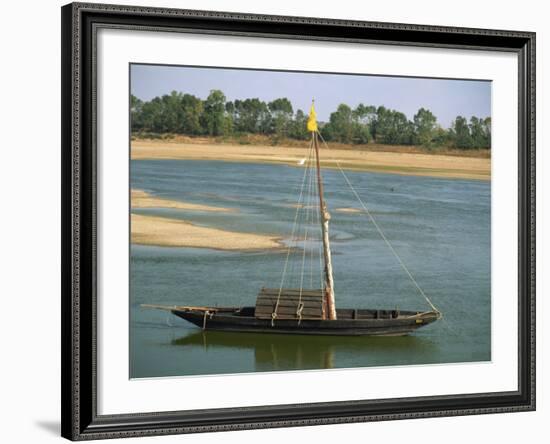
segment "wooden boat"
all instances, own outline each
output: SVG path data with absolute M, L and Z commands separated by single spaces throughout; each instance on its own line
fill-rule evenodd
M 312 335 L 338 335 L 353 336 L 366 335 L 395 336 L 406 335 L 441 318 L 441 313 L 433 304 L 420 287 L 384 234 L 351 184 L 344 171 L 340 169 L 346 181 L 380 234 L 408 276 L 425 299 L 430 308 L 426 310 L 404 311 L 392 309 L 336 308 L 329 231 L 329 223 L 330 217 L 324 197 L 319 151 L 319 140 L 321 136 L 317 127 L 315 110 L 312 104 L 306 128 L 311 132 L 310 155 L 315 157 L 311 167 L 315 168 L 318 203 L 315 208 L 320 229 L 320 247 L 322 244 L 322 289 L 308 289 L 303 287 L 303 265 L 301 284 L 299 288 L 284 288 L 283 284 L 289 256 L 291 250 L 289 246 L 280 288 L 262 288 L 258 294 L 255 306 L 233 307 L 193 306 L 172 306 L 143 304 L 142 307 L 169 311 L 175 315 L 203 329 L 240 332 L 273 333 Z M 299 200 L 296 216 L 301 205 Z M 305 247 L 303 257 L 305 263 Z
M 365 335 L 394 336 L 406 335 L 423 326 L 431 323 L 439 319 L 440 315 L 432 311 L 419 312 L 411 311 L 360 309 L 337 309 L 337 320 L 305 318 L 300 320 L 299 317 L 280 319 L 272 323 L 271 319 L 259 318 L 255 316 L 256 306 L 218 308 L 212 307 L 202 307 L 158 306 L 148 305 L 147 307 L 167 310 L 203 329 L 242 332 L 294 334 L 315 335 L 357 336 Z

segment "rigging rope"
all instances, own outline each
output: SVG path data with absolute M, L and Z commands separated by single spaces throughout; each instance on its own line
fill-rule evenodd
M 323 294 L 325 294 L 325 285 L 323 260 L 323 256 L 322 235 L 321 230 L 319 230 L 318 251 L 319 259 L 320 275 L 320 288 Z M 320 213 L 320 203 L 321 202 L 317 201 L 316 208 L 316 215 L 315 213 L 316 221 L 316 226 L 320 227 L 321 222 Z M 319 192 L 319 186 L 316 180 L 315 187 L 317 196 Z
M 302 262 L 300 278 L 300 282 L 299 303 L 301 303 L 303 287 L 304 277 L 306 252 L 307 248 L 309 223 L 310 209 L 312 198 L 312 180 L 313 176 L 311 167 L 309 165 L 305 168 L 308 170 L 308 186 L 306 195 L 305 214 L 305 221 L 304 236 L 302 252 Z
M 353 186 L 342 168 L 338 159 L 332 158 L 336 163 L 347 184 L 363 208 L 383 240 L 392 252 L 399 263 L 419 292 L 424 298 L 431 308 L 437 313 L 441 313 L 434 305 L 422 289 L 413 276 L 397 252 L 393 247 L 378 224 L 361 198 Z M 319 132 L 316 132 L 327 149 L 330 151 L 330 149 L 325 141 Z
M 274 321 L 277 317 L 277 311 L 280 303 L 280 299 L 289 260 L 291 249 L 292 251 L 292 242 L 294 239 L 294 234 L 296 229 L 298 217 L 304 189 L 308 168 L 305 168 L 302 180 L 299 197 L 294 219 L 293 226 L 291 234 L 291 242 L 288 247 L 285 262 L 283 269 L 280 286 L 275 306 L 272 315 L 271 325 L 274 326 Z M 309 162 L 313 149 L 313 142 L 312 142 L 308 153 L 308 157 L 306 162 Z
M 304 219 L 305 226 L 304 231 L 304 236 L 302 252 L 302 261 L 300 279 L 300 286 L 299 297 L 296 314 L 300 324 L 302 317 L 302 312 L 305 305 L 302 300 L 304 282 L 304 278 L 306 273 L 305 269 L 307 252 L 308 246 L 311 250 L 310 259 L 310 289 L 313 289 L 313 241 L 314 241 L 313 236 L 310 232 L 310 227 L 313 227 L 315 214 L 318 214 L 318 205 L 314 206 L 313 201 L 318 202 L 315 198 L 314 190 L 316 186 L 315 177 L 315 168 L 313 162 L 309 162 L 307 166 L 309 179 L 308 180 L 307 194 L 306 203 L 304 209 L 305 216 Z M 320 275 L 322 281 L 322 263 L 320 263 Z M 309 243 L 312 243 L 311 247 Z
M 315 227 L 320 227 L 315 222 L 316 214 L 318 218 L 319 209 L 318 208 L 318 199 L 313 198 L 316 196 L 316 187 L 317 185 L 314 179 L 314 168 L 312 163 L 310 171 L 310 178 L 312 182 L 311 191 L 311 200 L 315 202 L 315 205 L 312 205 L 311 210 L 309 213 L 309 222 L 310 226 Z M 315 237 L 314 232 L 311 237 L 310 256 L 310 289 L 313 289 L 313 274 L 314 256 L 314 252 L 315 242 L 318 241 Z M 320 270 L 322 276 L 322 267 L 321 265 Z

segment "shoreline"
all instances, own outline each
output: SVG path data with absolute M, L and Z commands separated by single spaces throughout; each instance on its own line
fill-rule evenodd
M 156 197 L 145 191 L 138 189 L 131 189 L 131 209 L 158 208 L 178 209 L 195 211 L 214 212 L 221 212 L 234 213 L 239 211 L 233 208 L 221 207 L 214 206 L 203 204 L 197 204 L 188 202 Z
M 280 238 L 273 236 L 252 233 L 236 232 L 213 228 L 199 226 L 187 221 L 139 214 L 131 214 L 131 244 L 166 247 L 179 247 L 202 248 L 229 251 L 247 251 L 278 250 L 282 251 L 285 247 Z
M 486 158 L 400 152 L 329 149 L 322 148 L 321 166 L 325 168 L 337 169 L 337 161 L 344 170 L 453 179 L 481 180 L 486 181 L 491 180 L 491 158 Z M 133 140 L 131 144 L 131 160 L 169 159 L 180 160 L 211 160 L 246 163 L 267 163 L 303 167 L 300 163 L 307 154 L 307 148 L 263 145 L 198 144 L 149 140 Z

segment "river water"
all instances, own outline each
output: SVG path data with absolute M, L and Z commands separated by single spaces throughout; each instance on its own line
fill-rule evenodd
M 422 289 L 444 314 L 444 319 L 404 337 L 320 337 L 204 331 L 168 313 L 140 308 L 141 304 L 242 306 L 253 305 L 260 287 L 279 287 L 287 253 L 279 251 L 230 252 L 208 249 L 157 247 L 132 245 L 130 251 L 130 374 L 132 378 L 400 365 L 489 361 L 491 354 L 490 234 L 490 182 L 419 177 L 347 171 L 346 175 Z M 289 242 L 304 170 L 292 166 L 214 161 L 162 160 L 133 160 L 131 164 L 131 188 L 147 191 L 154 196 L 195 203 L 234 208 L 236 212 L 203 212 L 169 209 L 139 209 L 136 213 L 183 219 L 199 225 L 229 230 L 279 236 Z M 364 213 L 336 211 L 340 208 L 362 208 L 338 170 L 324 170 L 325 194 L 331 214 L 331 240 L 337 307 L 426 310 L 430 308 Z M 300 286 L 303 256 L 299 247 L 290 256 L 285 283 L 286 288 Z M 306 266 L 305 281 L 319 282 L 318 243 L 306 244 L 307 257 L 318 263 L 315 267 Z

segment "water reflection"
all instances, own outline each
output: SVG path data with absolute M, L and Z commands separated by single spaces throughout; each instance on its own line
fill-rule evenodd
M 194 332 L 171 341 L 174 346 L 199 348 L 206 352 L 214 352 L 231 349 L 237 353 L 241 351 L 253 351 L 255 371 L 299 370 L 310 369 L 327 369 L 349 367 L 350 360 L 354 361 L 356 366 L 386 365 L 397 352 L 401 356 L 410 354 L 410 359 L 402 364 L 417 364 L 417 356 L 431 353 L 438 347 L 429 337 L 415 336 L 393 337 L 347 337 L 241 333 L 212 331 Z M 337 364 L 345 361 L 348 365 Z

